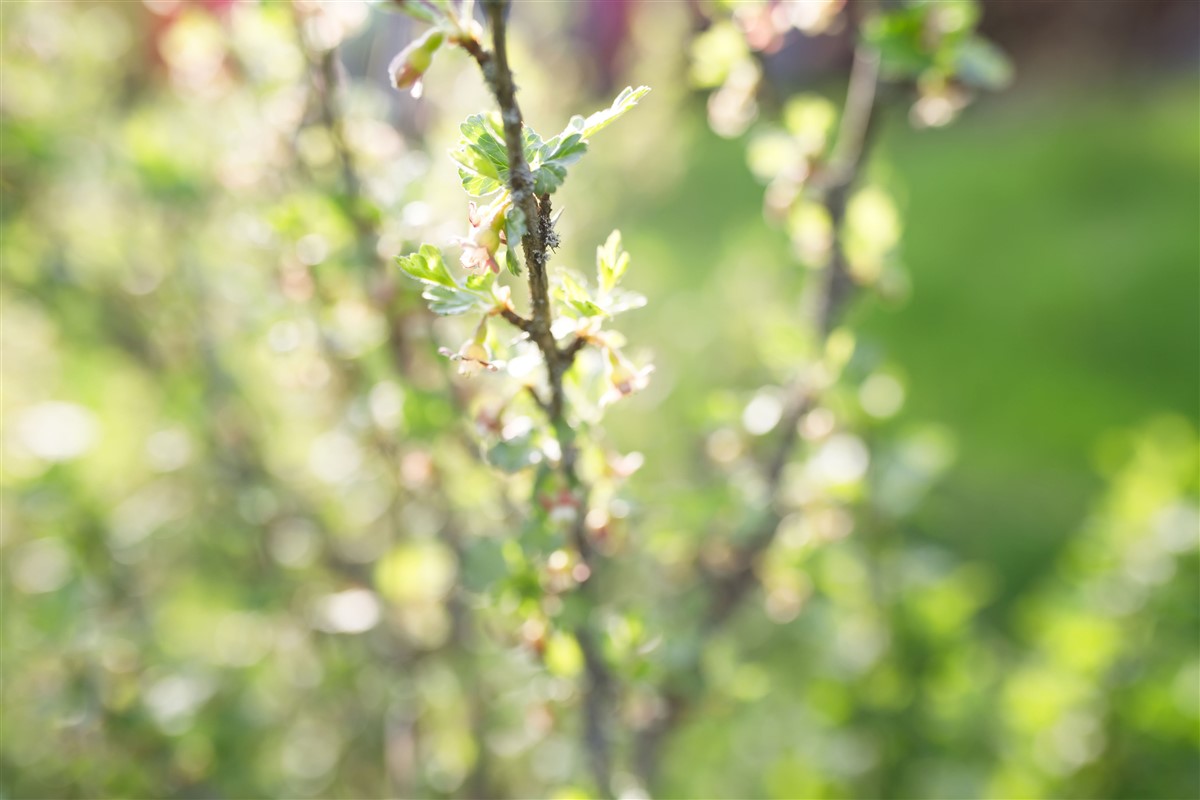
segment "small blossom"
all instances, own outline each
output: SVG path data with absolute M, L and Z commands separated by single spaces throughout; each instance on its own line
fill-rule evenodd
M 489 269 L 498 275 L 500 268 L 495 256 L 503 241 L 501 233 L 504 221 L 503 215 L 496 213 L 490 218 L 482 218 L 475 204 L 471 203 L 468 213 L 468 219 L 472 227 L 469 237 L 458 237 L 452 241 L 464 248 L 460 261 L 464 269 L 474 274 L 483 274 Z
M 445 348 L 440 348 L 439 353 L 452 361 L 459 362 L 459 374 L 465 377 L 472 377 L 484 370 L 492 372 L 498 371 L 499 367 L 491 361 L 491 355 L 486 345 L 472 340 L 465 343 L 456 354 Z
M 453 241 L 462 247 L 463 251 L 460 262 L 464 269 L 473 274 L 482 274 L 489 270 L 498 274 L 500 268 L 495 256 L 500 244 L 500 238 L 498 233 L 490 228 L 481 227 L 474 229 L 469 237 L 461 237 Z
M 609 367 L 610 389 L 600 398 L 600 405 L 604 407 L 645 388 L 649 382 L 649 377 L 654 369 L 653 364 L 638 369 L 614 348 L 609 348 Z

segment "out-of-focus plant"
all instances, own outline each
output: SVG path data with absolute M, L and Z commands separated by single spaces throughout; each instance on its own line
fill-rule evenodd
M 334 786 L 349 795 L 424 794 L 464 785 L 485 795 L 502 779 L 487 775 L 479 697 L 488 683 L 474 671 L 474 625 L 454 580 L 474 576 L 467 547 L 504 504 L 496 495 L 465 490 L 480 469 L 443 430 L 459 398 L 445 391 L 426 343 L 430 316 L 401 293 L 379 249 L 421 230 L 420 155 L 377 115 L 385 94 L 346 84 L 339 49 L 370 20 L 365 4 L 298 3 L 263 6 L 34 6 L 6 9 L 5 185 L 15 190 L 4 216 L 4 315 L 27 331 L 25 350 L 6 359 L 25 389 L 5 396 L 16 422 L 5 443 L 6 569 L 5 650 L 15 655 L 4 686 L 29 700 L 5 716 L 5 727 L 31 735 L 5 738 L 2 791 L 16 795 L 309 794 Z M 19 97 L 6 91 L 13 73 L 41 76 Z M 499 677 L 515 666 L 493 651 L 489 671 Z M 343 695 L 336 704 L 320 701 L 318 687 Z M 21 605 L 31 613 L 10 623 L 7 610 Z M 386 676 L 397 669 L 412 677 L 403 687 Z M 47 102 L 73 85 L 71 104 Z
M 1196 431 L 1186 419 L 1160 416 L 1130 431 L 1108 436 L 1100 448 L 1101 467 L 1108 473 L 1109 487 L 1044 584 L 1024 597 L 1017 610 L 1017 625 L 1024 645 L 1021 659 L 999 679 L 1001 713 L 994 719 L 1003 756 L 991 779 L 988 793 L 997 796 L 1062 796 L 1067 794 L 1167 796 L 1196 777 L 1195 751 L 1200 744 L 1200 657 L 1192 645 L 1200 616 L 1195 600 L 1200 590 L 1200 494 Z M 1155 741 L 1154 771 L 1144 771 L 1150 738 Z
M 999 88 L 1009 79 L 1007 61 L 992 45 L 974 33 L 980 11 L 975 1 L 846 4 L 832 0 L 812 3 L 732 2 L 693 43 L 693 79 L 699 87 L 715 88 L 708 101 L 710 125 L 722 136 L 742 135 L 758 116 L 763 56 L 778 50 L 793 29 L 812 36 L 851 28 L 856 42 L 845 100 L 840 110 L 826 97 L 805 92 L 783 100 L 778 121 L 761 123 L 751 134 L 747 152 L 751 170 L 767 184 L 766 215 L 787 228 L 798 263 L 808 269 L 804 295 L 808 324 L 799 339 L 801 360 L 792 364 L 786 385 L 762 387 L 742 414 L 747 431 L 764 439 L 757 449 L 757 475 L 744 521 L 732 536 L 715 534 L 702 546 L 696 567 L 699 619 L 664 623 L 690 632 L 666 665 L 660 703 L 641 732 L 638 754 L 643 781 L 654 784 L 663 739 L 706 704 L 705 686 L 714 675 L 706 651 L 754 589 L 762 587 L 768 616 L 782 623 L 796 617 L 815 580 L 804 577 L 813 540 L 838 541 L 854 529 L 869 538 L 852 548 L 877 609 L 850 609 L 846 623 L 864 625 L 864 636 L 889 629 L 888 579 L 880 572 L 884 554 L 877 535 L 865 532 L 885 526 L 896 514 L 889 491 L 873 499 L 868 486 L 889 477 L 870 474 L 870 451 L 856 427 L 863 416 L 885 418 L 896 412 L 904 390 L 875 357 L 858 353 L 855 333 L 842 319 L 857 290 L 873 287 L 886 297 L 902 289 L 903 281 L 896 255 L 902 224 L 895 204 L 880 182 L 866 179 L 870 151 L 888 95 L 915 85 L 918 95 L 910 116 L 915 125 L 946 125 L 966 103 L 968 86 Z M 900 492 L 911 494 L 946 465 L 949 448 L 934 430 L 892 449 L 902 458 L 905 448 L 927 463 L 900 465 L 911 485 Z M 717 451 L 742 448 L 734 441 L 715 444 Z
M 389 69 L 394 87 L 420 93 L 421 79 L 442 44 L 460 47 L 476 61 L 500 111 L 469 116 L 460 126 L 461 138 L 451 152 L 469 202 L 469 235 L 457 239 L 463 276 L 446 264 L 440 249 L 430 244 L 396 260 L 402 271 L 424 287 L 423 295 L 434 314 L 469 318 L 471 330 L 457 350 L 442 350 L 464 376 L 498 373 L 489 393 L 496 398 L 480 419 L 488 461 L 503 472 L 533 472 L 529 513 L 523 532 L 505 552 L 510 576 L 495 589 L 516 594 L 527 608 L 526 624 L 535 647 L 551 661 L 568 643 L 559 631 L 570 634 L 585 666 L 584 738 L 594 779 L 602 794 L 612 792 L 612 759 L 608 718 L 617 687 L 594 627 L 592 605 L 602 601 L 593 590 L 609 514 L 604 504 L 637 461 L 606 449 L 598 426 L 608 405 L 645 386 L 652 367 L 635 365 L 623 351 L 624 338 L 607 324 L 619 313 L 645 305 L 645 298 L 619 286 L 631 262 L 616 230 L 597 251 L 594 281 L 566 269 L 550 270 L 551 253 L 560 245 L 551 198 L 599 132 L 633 108 L 650 89 L 626 88 L 607 109 L 574 118 L 557 135 L 545 140 L 524 123 L 507 54 L 507 1 L 487 0 L 483 5 L 491 29 L 490 47 L 474 17 L 475 3 L 403 2 L 401 9 L 434 26 L 396 55 Z M 530 311 L 524 316 L 513 305 L 511 288 L 498 280 L 502 261 L 513 276 L 527 272 Z M 537 574 L 549 570 L 554 576 L 552 592 L 577 587 L 563 598 L 569 610 L 548 616 Z M 558 637 L 551 652 L 545 636 Z

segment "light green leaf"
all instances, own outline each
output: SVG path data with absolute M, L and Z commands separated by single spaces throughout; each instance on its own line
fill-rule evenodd
M 619 230 L 614 230 L 603 245 L 597 249 L 597 262 L 598 282 L 602 292 L 609 292 L 617 285 L 628 268 L 630 261 L 630 256 L 622 249 L 621 235 Z
M 561 299 L 577 311 L 582 317 L 606 316 L 605 310 L 595 303 L 586 287 L 569 272 L 563 270 L 558 273 L 559 285 L 559 295 Z
M 417 253 L 406 256 L 398 256 L 396 260 L 403 272 L 426 286 L 421 296 L 428 301 L 430 310 L 439 315 L 454 315 L 466 313 L 473 310 L 487 310 L 492 308 L 495 302 L 492 292 L 495 277 L 493 273 L 469 278 L 466 284 L 460 284 L 446 267 L 440 250 L 430 245 L 423 245 Z
M 581 128 L 576 129 L 581 135 L 584 140 L 589 139 L 596 133 L 606 127 L 635 106 L 651 89 L 647 86 L 640 86 L 636 89 L 627 87 L 619 94 L 610 107 L 594 113 L 584 120 Z M 569 132 L 576 123 L 573 118 L 572 124 L 567 127 Z
M 482 293 L 490 293 L 497 275 L 489 270 L 481 274 L 470 275 L 466 281 L 466 286 L 469 290 Z
M 642 96 L 650 91 L 649 87 L 642 86 L 635 90 L 628 87 L 621 92 L 610 107 L 597 112 L 588 117 L 573 116 L 563 131 L 531 152 L 531 139 L 527 130 L 525 147 L 535 182 L 535 192 L 542 194 L 553 193 L 565 180 L 568 167 L 580 159 L 588 149 L 587 139 L 635 106 Z
M 437 314 L 446 316 L 463 314 L 478 308 L 487 308 L 488 304 L 479 296 L 466 291 L 437 286 L 426 288 L 422 296 L 428 301 L 430 310 Z
M 407 256 L 397 256 L 396 260 L 401 269 L 412 278 L 425 283 L 434 284 L 450 287 L 456 287 L 457 283 L 445 265 L 442 255 L 439 249 L 431 245 L 422 245 L 418 252 Z
M 483 197 L 494 193 L 504 188 L 504 184 L 497 179 L 476 174 L 464 168 L 459 168 L 459 174 L 463 189 L 470 195 L 476 197 Z
M 532 165 L 540 156 L 545 144 L 540 136 L 533 129 L 528 126 L 523 126 L 522 135 L 523 140 L 522 145 L 526 161 Z M 503 138 L 502 130 L 501 132 L 501 138 Z
M 474 196 L 485 196 L 504 188 L 508 175 L 508 160 L 498 116 L 492 115 L 477 115 L 467 117 L 460 127 L 462 137 L 454 149 L 450 151 L 450 157 L 459 164 L 459 171 L 464 190 Z
M 647 303 L 647 298 L 639 293 L 621 289 L 614 289 L 604 298 L 606 310 L 609 316 L 644 307 Z
M 541 194 L 553 193 L 564 181 L 567 173 L 567 167 L 580 159 L 587 149 L 587 144 L 579 132 L 563 133 L 543 145 L 540 149 L 535 160 L 531 163 L 534 167 L 535 192 Z
M 527 230 L 524 213 L 520 208 L 512 207 L 508 211 L 505 223 L 505 236 L 507 244 L 506 259 L 506 265 L 511 274 L 518 276 L 521 274 L 521 267 L 517 255 L 516 250 Z

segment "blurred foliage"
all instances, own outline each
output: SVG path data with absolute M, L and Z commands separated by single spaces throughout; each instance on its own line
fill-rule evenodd
M 795 322 L 825 231 L 819 210 L 800 202 L 764 224 L 759 185 L 822 151 L 837 118 L 823 85 L 809 85 L 778 109 L 778 126 L 755 123 L 760 110 L 727 101 L 725 139 L 710 133 L 685 72 L 705 85 L 750 94 L 735 65 L 772 45 L 716 23 L 694 41 L 709 55 L 691 62 L 663 42 L 689 34 L 685 4 L 640 4 L 628 80 L 654 83 L 637 122 L 616 125 L 562 189 L 563 264 L 591 267 L 595 245 L 619 226 L 652 309 L 623 317 L 629 340 L 650 345 L 660 372 L 609 424 L 614 470 L 638 473 L 594 526 L 612 560 L 604 608 L 582 609 L 573 590 L 581 578 L 553 523 L 553 502 L 528 521 L 530 403 L 489 392 L 488 374 L 461 381 L 437 350 L 471 340 L 474 324 L 434 319 L 390 258 L 456 235 L 463 208 L 444 146 L 479 97 L 452 90 L 472 65 L 443 51 L 425 76 L 429 101 L 398 99 L 387 84 L 387 60 L 416 35 L 401 18 L 364 4 L 0 3 L 3 23 L 3 494 L 3 698 L 0 791 L 3 797 L 593 796 L 577 727 L 582 653 L 569 628 L 590 611 L 626 688 L 614 713 L 632 731 L 660 712 L 662 679 L 695 662 L 705 678 L 699 707 L 666 745 L 656 795 L 712 797 L 1183 797 L 1200 789 L 1197 462 L 1197 114 L 1195 82 L 1027 86 L 965 111 L 938 42 L 918 37 L 893 60 L 911 70 L 919 92 L 886 119 L 868 188 L 850 203 L 852 261 L 883 290 L 852 310 L 855 335 L 835 347 L 846 377 L 804 421 L 803 449 L 785 474 L 784 495 L 794 506 L 757 573 L 763 588 L 717 635 L 698 639 L 674 622 L 695 610 L 693 562 L 721 563 L 726 538 L 763 491 L 752 464 L 779 418 L 780 384 L 814 349 Z M 583 92 L 559 5 L 537 15 L 516 10 L 514 57 L 532 118 L 565 120 Z M 833 31 L 841 4 L 786 4 L 788 37 Z M 995 58 L 975 47 L 970 68 L 987 84 L 1003 79 Z M 946 110 L 946 96 L 961 125 L 913 132 L 902 117 L 936 126 Z M 636 778 L 621 771 L 616 788 L 635 795 Z M 519 470 L 503 480 L 485 460 Z M 950 40 L 974 21 L 943 25 Z

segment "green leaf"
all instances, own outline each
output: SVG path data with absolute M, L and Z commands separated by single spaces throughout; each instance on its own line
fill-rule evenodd
M 522 141 L 523 150 L 527 163 L 533 164 L 540 156 L 545 144 L 539 134 L 528 126 L 524 126 L 522 132 Z M 503 140 L 503 134 L 501 129 L 501 137 Z
M 606 312 L 603 308 L 594 302 L 585 286 L 570 273 L 564 270 L 558 273 L 560 299 L 567 303 L 581 315 L 586 317 L 599 316 L 605 316 Z
M 527 232 L 526 220 L 524 212 L 519 208 L 513 206 L 508 210 L 505 222 L 505 237 L 510 246 L 519 243 Z
M 496 274 L 490 271 L 480 274 L 470 275 L 466 281 L 466 286 L 469 290 L 481 293 L 490 293 L 491 289 L 495 282 Z
M 642 86 L 635 90 L 628 87 L 620 94 L 609 108 L 597 112 L 586 118 L 579 116 L 572 117 L 565 129 L 546 143 L 536 140 L 539 146 L 531 151 L 535 135 L 527 129 L 525 147 L 535 182 L 534 191 L 540 194 L 552 194 L 565 180 L 568 168 L 582 157 L 588 149 L 587 139 L 635 106 L 640 98 L 650 91 L 649 87 Z
M 635 106 L 651 89 L 647 86 L 640 86 L 636 89 L 627 87 L 619 94 L 610 107 L 594 113 L 583 120 L 581 128 L 572 128 L 578 118 L 573 119 L 566 132 L 576 130 L 580 133 L 583 139 L 589 139 L 596 133 L 606 127 Z
M 466 285 L 460 284 L 446 267 L 440 250 L 430 245 L 423 245 L 418 253 L 405 256 L 398 256 L 396 260 L 402 271 L 425 286 L 422 296 L 427 300 L 430 310 L 439 315 L 454 315 L 466 313 L 473 310 L 489 310 L 495 305 L 492 292 L 495 276 L 491 273 L 468 278 Z
M 521 265 L 516 253 L 516 244 L 509 244 L 506 249 L 505 261 L 507 269 L 513 276 L 521 276 Z
M 563 133 L 543 145 L 538 152 L 536 166 L 534 170 L 535 192 L 541 194 L 553 193 L 564 181 L 567 173 L 567 167 L 580 159 L 587 150 L 587 144 L 580 133 L 576 132 L 565 135 Z
M 511 274 L 518 276 L 522 273 L 516 250 L 527 230 L 524 213 L 520 208 L 512 207 L 508 211 L 505 223 L 505 238 L 507 243 L 506 256 L 506 266 Z
M 615 315 L 626 311 L 644 307 L 647 303 L 647 298 L 640 293 L 619 289 L 613 289 L 606 298 L 605 308 L 609 315 Z
M 445 264 L 440 250 L 432 245 L 422 245 L 417 253 L 406 256 L 397 256 L 396 260 L 401 269 L 411 277 L 421 282 L 451 287 L 457 286 L 455 279 L 450 273 Z
M 628 268 L 630 261 L 630 256 L 622 248 L 620 230 L 614 230 L 603 245 L 597 249 L 597 264 L 598 282 L 602 292 L 609 292 L 617 285 Z
M 463 189 L 470 195 L 476 197 L 483 197 L 494 193 L 505 187 L 498 179 L 477 174 L 460 167 L 459 174 Z
M 863 39 L 879 50 L 882 72 L 889 77 L 914 77 L 934 64 L 934 55 L 924 37 L 926 15 L 930 12 L 930 6 L 914 6 L 885 12 L 867 20 L 863 29 Z
M 430 310 L 437 314 L 446 316 L 463 314 L 482 306 L 486 308 L 487 304 L 480 302 L 481 298 L 464 291 L 435 286 L 426 289 L 422 296 L 428 301 Z
M 459 164 L 459 173 L 465 191 L 473 196 L 486 196 L 505 187 L 509 169 L 507 154 L 498 117 L 494 115 L 481 115 L 477 114 L 467 118 L 460 126 L 462 137 L 449 155 Z

